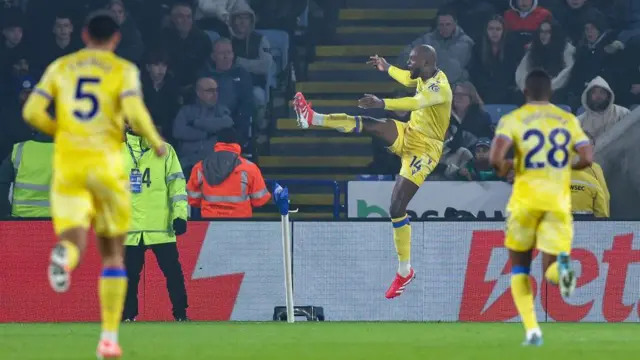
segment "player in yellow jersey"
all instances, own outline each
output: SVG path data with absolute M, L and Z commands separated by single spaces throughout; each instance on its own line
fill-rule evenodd
M 560 285 L 562 296 L 570 296 L 576 285 L 576 277 L 571 267 L 569 255 L 573 236 L 573 221 L 571 213 L 571 170 L 588 167 L 593 161 L 592 146 L 575 116 L 550 103 L 552 92 L 550 75 L 541 70 L 533 70 L 526 78 L 525 95 L 527 103 L 518 109 L 506 115 L 500 120 L 490 152 L 490 162 L 497 170 L 499 176 L 504 176 L 513 168 L 515 172 L 515 180 L 511 197 L 507 206 L 506 235 L 505 245 L 509 250 L 512 263 L 511 290 L 513 298 L 526 330 L 526 339 L 523 345 L 542 346 L 542 334 L 536 319 L 534 299 L 529 279 L 532 251 L 536 248 L 543 253 L 543 271 L 548 282 Z M 506 154 L 513 145 L 515 152 L 515 160 L 506 160 Z
M 118 341 L 118 329 L 121 318 L 127 282 L 123 259 L 124 241 L 130 225 L 130 197 L 128 181 L 138 181 L 141 174 L 126 174 L 121 153 L 125 117 L 134 130 L 146 138 L 158 156 L 162 156 L 166 151 L 165 145 L 155 128 L 142 100 L 138 69 L 135 65 L 116 56 L 113 52 L 121 38 L 119 26 L 110 12 L 97 12 L 89 17 L 81 35 L 87 48 L 56 60 L 50 65 L 22 110 L 24 118 L 31 125 L 55 138 L 54 173 L 51 190 L 51 210 L 55 231 L 59 241 L 52 252 L 48 271 L 51 285 L 56 292 L 66 292 L 70 285 L 70 274 L 78 264 L 87 244 L 87 231 L 92 224 L 98 237 L 103 264 L 103 271 L 99 281 L 99 290 L 102 324 L 102 333 L 97 352 L 98 358 L 120 358 L 121 351 Z M 55 120 L 50 117 L 47 111 L 52 101 L 55 106 Z
M 376 119 L 365 116 L 352 116 L 345 114 L 333 114 L 325 115 L 314 112 L 301 93 L 297 93 L 294 100 L 294 106 L 300 127 L 307 128 L 311 125 L 333 128 L 341 132 L 354 133 L 364 133 L 378 137 L 388 144 L 390 151 L 401 158 L 401 169 L 392 193 L 390 211 L 392 221 L 395 244 L 399 262 L 398 270 L 395 278 L 385 295 L 389 300 L 402 294 L 405 288 L 415 278 L 415 273 L 410 264 L 411 229 L 407 212 L 407 206 L 429 174 L 433 171 L 441 156 L 444 138 L 449 125 L 451 111 L 452 93 L 449 82 L 445 74 L 437 68 L 437 53 L 431 46 L 422 45 L 412 49 L 408 62 L 408 71 L 391 66 L 385 59 L 376 55 L 371 57 L 369 63 L 380 71 L 386 72 L 398 82 L 408 87 L 416 87 L 416 96 L 397 99 L 380 99 L 373 95 L 367 94 L 357 102 L 360 108 L 377 108 L 390 110 L 411 111 L 410 121 L 406 123 L 390 119 Z

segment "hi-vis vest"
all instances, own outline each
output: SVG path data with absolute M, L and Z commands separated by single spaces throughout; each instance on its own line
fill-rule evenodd
M 12 211 L 11 213 L 13 217 L 50 217 L 49 202 L 49 191 L 53 173 L 52 168 L 54 145 L 50 143 L 31 141 L 27 141 L 14 145 L 11 159 L 14 167 L 15 175 L 15 180 L 13 185 L 12 202 Z

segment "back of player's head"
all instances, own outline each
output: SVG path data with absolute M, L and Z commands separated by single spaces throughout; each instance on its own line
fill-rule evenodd
M 227 127 L 222 129 L 217 132 L 217 141 L 222 143 L 239 144 L 239 142 L 237 134 L 235 130 L 231 127 Z
M 120 27 L 113 13 L 108 10 L 100 10 L 90 14 L 87 19 L 85 24 L 85 28 L 91 40 L 92 41 L 98 44 L 103 44 L 108 42 L 114 38 L 114 36 L 120 32 Z
M 528 101 L 549 101 L 552 95 L 551 78 L 549 74 L 545 71 L 540 69 L 533 69 L 527 76 L 525 82 L 525 94 Z

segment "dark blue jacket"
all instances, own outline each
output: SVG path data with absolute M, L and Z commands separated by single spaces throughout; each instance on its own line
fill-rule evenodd
M 214 79 L 218 85 L 218 103 L 230 109 L 236 128 L 243 138 L 247 137 L 252 115 L 254 114 L 253 86 L 250 74 L 245 70 L 239 67 L 235 66 L 224 72 L 219 72 L 215 70 L 215 66 L 212 62 L 208 62 L 200 72 L 198 77 L 209 77 Z

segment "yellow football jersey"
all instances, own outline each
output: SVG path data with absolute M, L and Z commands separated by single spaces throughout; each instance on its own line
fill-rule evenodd
M 29 112 L 31 108 L 41 108 L 43 103 L 35 99 L 39 95 L 48 101 L 54 101 L 55 117 L 54 125 L 37 116 L 29 116 L 28 120 L 35 126 L 55 136 L 56 154 L 67 153 L 80 154 L 84 156 L 103 155 L 120 152 L 124 131 L 124 120 L 122 103 L 126 97 L 141 97 L 141 89 L 139 71 L 135 65 L 107 51 L 92 49 L 84 49 L 58 59 L 48 67 L 43 77 L 36 87 L 32 96 L 26 106 L 25 112 Z M 138 128 L 154 145 L 161 143 L 144 106 L 134 106 L 134 116 L 129 120 L 134 128 Z
M 516 175 L 512 193 L 508 206 L 509 211 L 517 207 L 546 211 L 571 212 L 571 159 L 577 145 L 588 144 L 589 140 L 584 132 L 575 116 L 551 104 L 526 104 L 518 109 L 502 117 L 496 130 L 496 135 L 512 140 L 515 151 L 514 167 Z
M 451 114 L 452 92 L 449 82 L 445 74 L 440 70 L 432 77 L 424 81 L 420 78 L 411 79 L 410 72 L 391 66 L 388 72 L 398 82 L 408 87 L 416 87 L 416 93 L 414 97 L 395 99 L 384 99 L 386 110 L 397 110 L 412 111 L 405 135 L 408 141 L 415 141 L 429 144 L 433 143 L 433 149 L 426 149 L 437 151 L 437 158 L 440 156 L 445 135 L 448 128 Z

